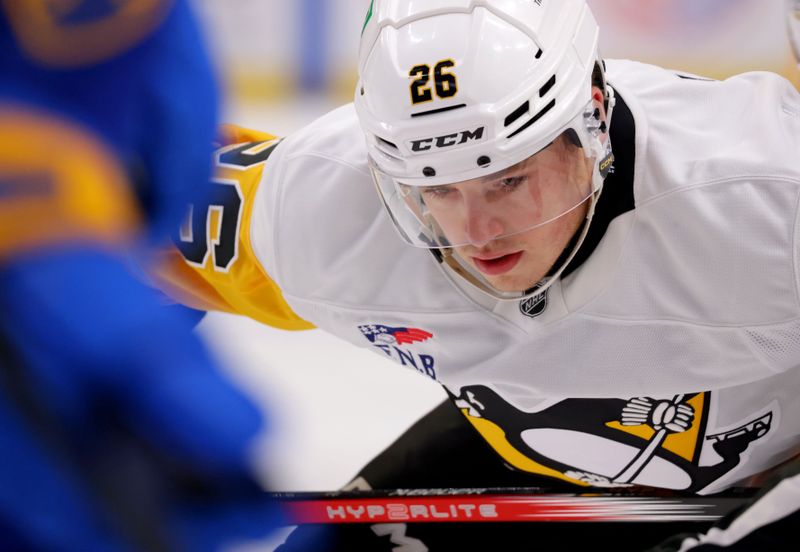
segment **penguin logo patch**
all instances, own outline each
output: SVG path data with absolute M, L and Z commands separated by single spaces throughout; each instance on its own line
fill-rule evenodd
M 709 427 L 709 411 L 714 397 L 710 392 L 664 397 L 637 397 L 629 399 L 571 399 L 546 403 L 533 411 L 522 411 L 507 402 L 493 389 L 479 384 L 462 388 L 458 395 L 450 395 L 466 417 L 505 461 L 519 470 L 556 478 L 576 484 L 609 487 L 640 485 L 673 489 L 696 493 L 710 487 L 744 462 L 752 449 L 763 442 L 776 422 L 775 406 L 771 405 L 759 412 L 746 413 L 739 422 L 729 427 Z

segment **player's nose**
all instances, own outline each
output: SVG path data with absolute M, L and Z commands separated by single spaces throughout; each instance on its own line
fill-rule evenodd
M 484 205 L 468 203 L 465 224 L 464 233 L 467 240 L 470 245 L 480 248 L 485 246 L 495 239 L 504 234 L 504 226 L 499 217 Z

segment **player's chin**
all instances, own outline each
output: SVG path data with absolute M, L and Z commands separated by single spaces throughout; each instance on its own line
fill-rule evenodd
M 490 285 L 498 291 L 514 293 L 523 292 L 531 288 L 539 282 L 539 279 L 531 279 L 530 277 L 526 277 L 511 275 L 505 275 L 497 277 L 489 277 L 484 274 L 484 277 Z
M 525 262 L 504 274 L 498 275 L 491 275 L 483 273 L 482 275 L 487 282 L 498 291 L 514 293 L 527 291 L 537 284 L 545 274 L 538 276 L 539 271 L 533 271 Z

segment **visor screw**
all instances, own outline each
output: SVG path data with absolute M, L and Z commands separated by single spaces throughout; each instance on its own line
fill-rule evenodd
M 478 166 L 483 167 L 485 167 L 491 164 L 491 158 L 487 156 L 482 156 L 478 158 L 477 162 Z
M 425 167 L 422 172 L 424 176 L 428 177 L 432 177 L 436 176 L 436 172 L 434 168 L 430 167 Z

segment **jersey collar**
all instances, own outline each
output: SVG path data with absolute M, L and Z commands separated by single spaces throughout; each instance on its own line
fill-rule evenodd
M 635 120 L 631 111 L 615 87 L 616 95 L 616 103 L 610 127 L 610 138 L 615 158 L 613 171 L 606 178 L 587 234 L 582 245 L 570 263 L 561 274 L 561 279 L 565 278 L 582 265 L 594 251 L 606 233 L 609 225 L 615 218 L 635 208 L 634 185 L 636 130 Z M 560 266 L 558 260 L 554 266 Z

